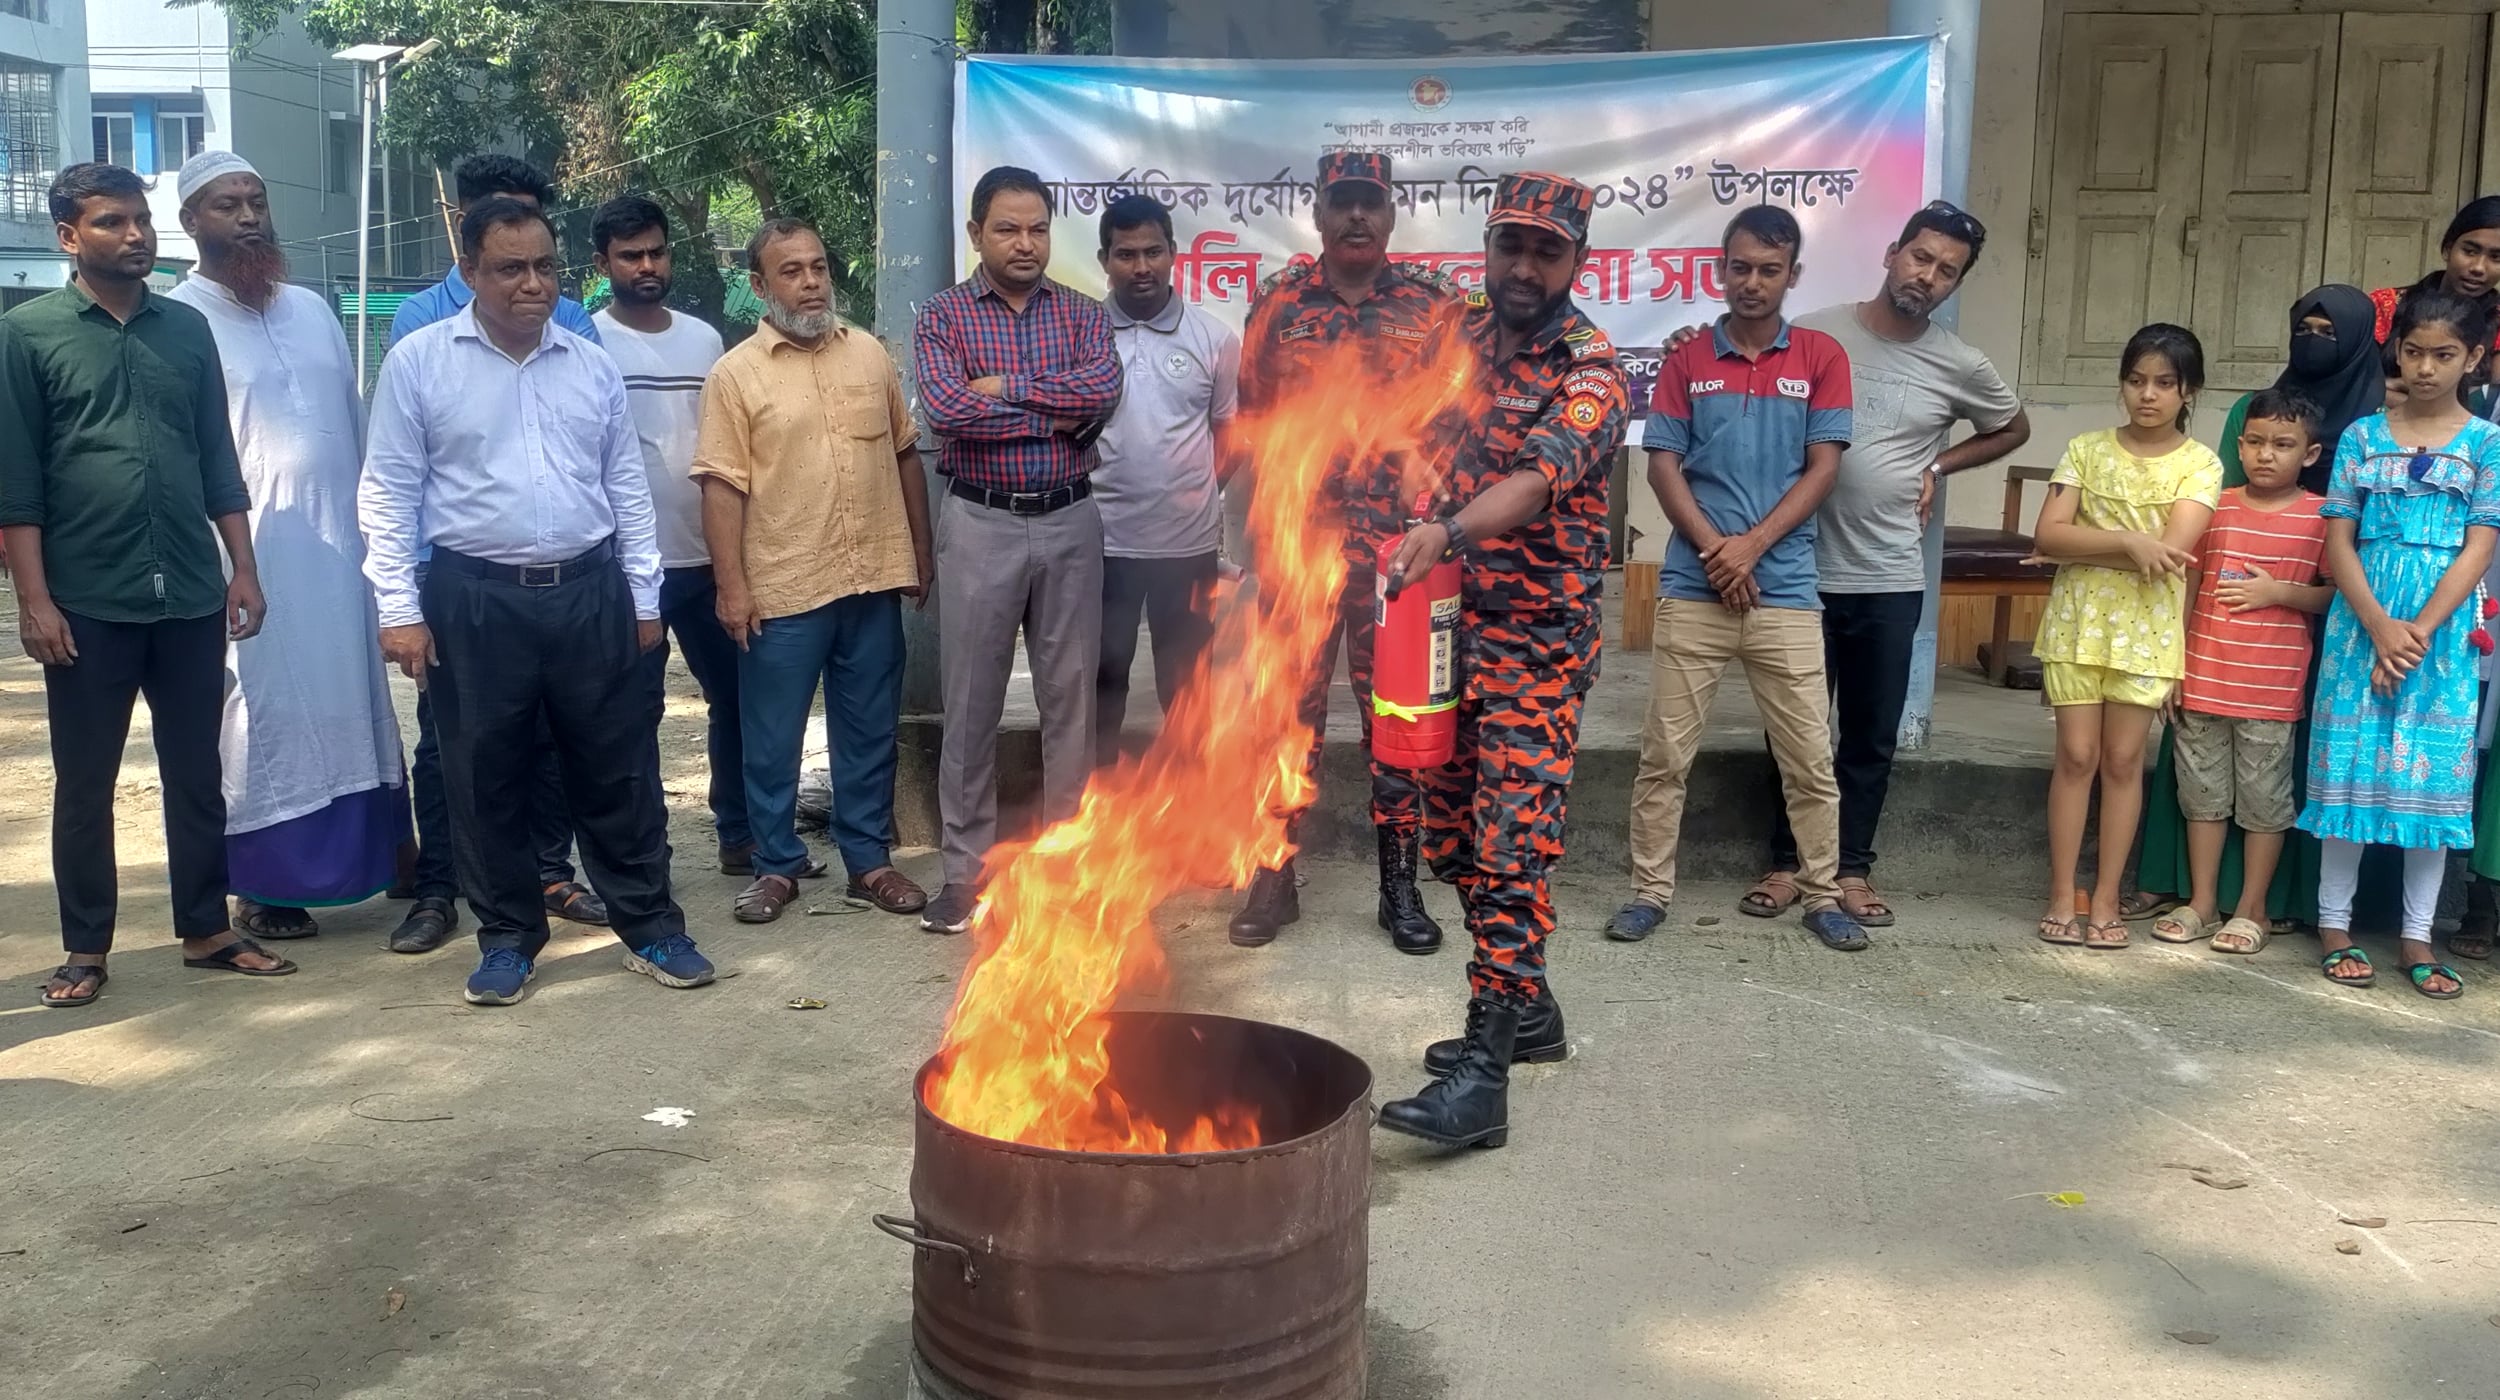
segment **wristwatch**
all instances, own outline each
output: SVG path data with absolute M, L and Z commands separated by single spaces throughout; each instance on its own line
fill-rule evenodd
M 1447 545 L 1441 557 L 1441 562 L 1455 561 L 1470 544 L 1470 537 L 1454 513 L 1443 517 L 1438 522 L 1444 527 L 1447 537 Z
M 1926 470 L 1928 475 L 1938 480 L 1943 479 L 1948 473 L 1942 461 L 1939 459 L 1932 462 Z

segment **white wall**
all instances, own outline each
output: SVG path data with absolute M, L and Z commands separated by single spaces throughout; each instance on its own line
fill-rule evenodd
M 90 159 L 88 128 L 87 17 L 84 0 L 51 0 L 46 23 L 13 16 L 0 16 L 0 55 L 55 68 L 56 127 L 61 148 L 59 162 L 64 166 Z M 49 222 L 25 223 L 0 221 L 0 286 L 57 285 L 66 278 L 66 263 L 48 250 L 57 250 L 57 240 Z

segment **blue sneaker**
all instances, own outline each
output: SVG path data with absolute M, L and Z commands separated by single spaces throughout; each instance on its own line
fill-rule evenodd
M 474 1005 L 512 1005 L 522 1000 L 526 984 L 535 977 L 532 960 L 512 949 L 498 948 L 487 951 L 466 984 L 463 995 L 467 1002 Z
M 1605 926 L 1604 933 L 1610 940 L 1622 942 L 1637 942 L 1646 939 L 1663 923 L 1666 910 L 1645 900 L 1635 899 L 1618 911 Z
M 628 952 L 623 961 L 628 970 L 649 976 L 664 986 L 681 989 L 701 986 L 715 981 L 715 970 L 689 937 L 681 933 L 666 937 L 640 952 Z

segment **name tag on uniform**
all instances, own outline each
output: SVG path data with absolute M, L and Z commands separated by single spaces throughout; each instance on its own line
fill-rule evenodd
M 1287 343 L 1315 337 L 1319 330 L 1319 322 L 1315 320 L 1300 323 L 1288 328 L 1278 336 L 1279 343 Z
M 1384 323 L 1380 328 L 1381 334 L 1393 338 L 1421 343 L 1426 337 L 1425 331 L 1420 328 Z
M 1497 407 L 1518 411 L 1535 411 L 1541 408 L 1541 402 L 1534 398 L 1507 394 L 1497 396 L 1495 400 Z
M 1779 393 L 1784 396 L 1796 398 L 1807 398 L 1810 394 L 1810 384 L 1807 380 L 1782 377 L 1776 380 Z

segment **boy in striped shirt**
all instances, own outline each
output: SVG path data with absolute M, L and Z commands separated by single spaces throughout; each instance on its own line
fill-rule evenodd
M 2325 611 L 2334 589 L 2320 579 L 2326 530 L 2321 497 L 2300 488 L 2300 473 L 2328 448 L 2318 440 L 2320 411 L 2297 392 L 2269 389 L 2252 396 L 2236 451 L 2247 484 L 2226 490 L 2199 547 L 2199 579 L 2186 627 L 2186 672 L 2173 704 L 2180 804 L 2187 821 L 2192 890 L 2189 905 L 2157 923 L 2155 935 L 2171 942 L 2191 942 L 2211 931 L 2216 950 L 2251 954 L 2263 947 L 2268 929 L 2267 892 L 2295 817 L 2293 769 L 2302 759 L 2294 740 L 2313 657 L 2312 617 Z M 2244 877 L 2236 907 L 2218 930 L 2218 879 L 2229 822 L 2235 817 L 2244 834 Z

